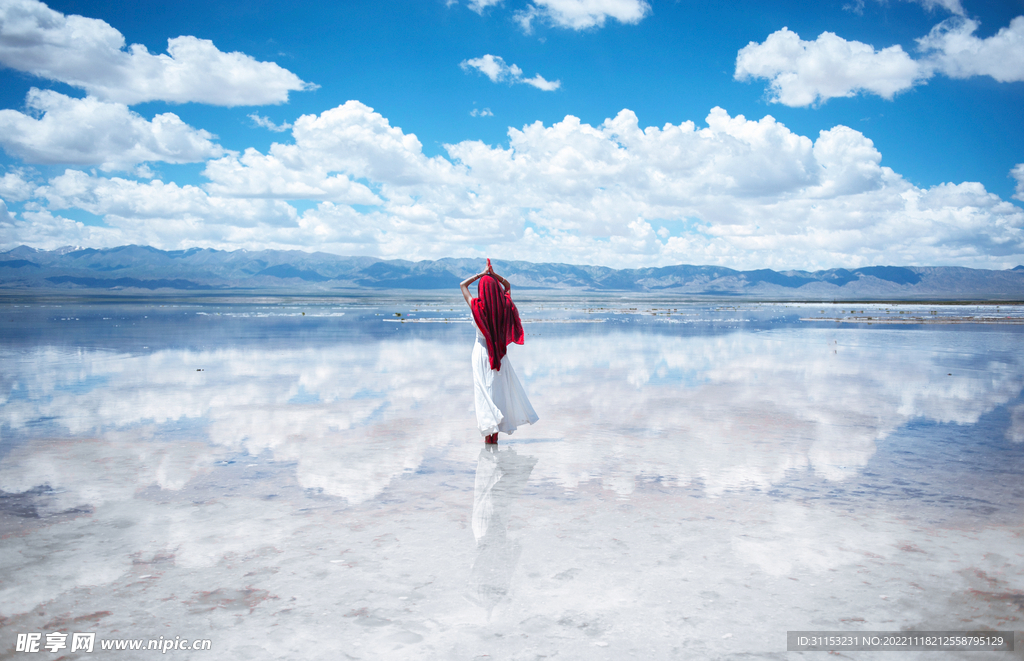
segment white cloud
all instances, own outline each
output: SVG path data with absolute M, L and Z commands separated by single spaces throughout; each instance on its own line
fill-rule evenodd
M 474 117 L 480 117 L 493 116 L 493 112 L 488 108 L 478 109 L 475 108 L 470 111 L 470 115 Z
M 607 19 L 611 18 L 625 24 L 637 24 L 651 12 L 650 4 L 642 0 L 535 0 L 527 9 L 517 12 L 515 18 L 525 32 L 531 32 L 533 20 L 539 19 L 557 27 L 576 30 L 603 27 Z
M 539 74 L 536 74 L 533 78 L 523 79 L 521 82 L 535 87 L 544 91 L 554 91 L 560 88 L 561 84 L 559 80 L 553 81 L 548 81 Z
M 482 15 L 487 7 L 500 5 L 503 0 L 470 0 L 467 4 L 468 8 L 477 13 Z
M 950 18 L 934 27 L 928 35 L 918 40 L 920 50 L 926 53 L 928 63 L 939 71 L 953 78 L 967 78 L 972 76 L 987 75 L 1000 82 L 1013 82 L 1024 81 L 1024 16 L 1018 16 L 1012 20 L 1009 26 L 1001 29 L 993 36 L 983 39 L 973 36 L 980 24 L 975 20 L 963 18 Z
M 68 170 L 37 190 L 38 197 L 46 200 L 50 210 L 78 208 L 102 217 L 108 227 L 71 228 L 76 237 L 84 233 L 102 233 L 103 245 L 134 243 L 149 245 L 209 245 L 244 244 L 254 236 L 272 236 L 276 232 L 287 232 L 299 226 L 298 212 L 284 201 L 256 199 L 237 199 L 209 196 L 200 188 L 156 181 L 145 183 L 119 178 L 94 177 L 78 170 Z M 70 221 L 51 217 L 46 210 L 33 215 L 26 211 L 22 216 L 31 221 L 34 231 L 45 230 L 57 232 Z M 70 241 L 78 245 L 94 245 L 86 241 Z
M 1024 201 L 1024 163 L 1019 163 L 1010 172 L 1011 176 L 1015 179 L 1016 183 L 1014 198 L 1019 200 Z
M 468 71 L 474 69 L 485 75 L 493 82 L 524 83 L 545 91 L 553 91 L 559 89 L 561 85 L 560 81 L 547 81 L 538 73 L 532 78 L 526 79 L 522 78 L 523 72 L 521 68 L 514 64 L 508 65 L 502 57 L 486 54 L 481 57 L 465 60 L 459 64 L 463 70 Z
M 990 37 L 981 40 L 973 35 L 980 23 L 956 15 L 934 27 L 928 35 L 917 40 L 919 49 L 925 57 L 914 60 L 898 44 L 877 51 L 870 45 L 845 39 L 826 31 L 814 41 L 805 41 L 786 27 L 773 33 L 762 43 L 751 42 L 738 52 L 734 77 L 740 81 L 761 78 L 769 81 L 770 101 L 793 107 L 803 107 L 838 97 L 850 97 L 862 92 L 872 93 L 887 99 L 925 81 L 940 72 L 955 79 L 987 74 L 999 82 L 1024 81 L 1024 16 L 1014 18 L 1009 25 Z M 954 12 L 960 7 L 958 2 L 931 2 L 925 0 L 921 3 L 930 8 L 939 4 Z
M 274 123 L 273 121 L 266 117 L 261 116 L 257 113 L 251 113 L 248 116 L 256 126 L 268 129 L 274 132 L 284 132 L 292 128 L 292 124 L 286 122 L 279 125 Z
M 864 90 L 888 99 L 928 77 L 928 73 L 898 45 L 876 51 L 872 46 L 855 41 L 848 41 L 830 32 L 824 32 L 814 41 L 805 41 L 786 27 L 768 36 L 763 44 L 752 42 L 738 52 L 734 77 L 741 81 L 762 77 L 770 81 L 771 101 L 793 107 L 809 105 L 837 97 L 850 97 Z
M 955 15 L 964 15 L 964 10 L 961 4 L 960 0 L 907 0 L 905 1 L 914 2 L 920 4 L 929 11 L 933 11 L 937 8 L 941 8 Z
M 350 101 L 319 115 L 303 115 L 294 122 L 292 133 L 295 144 L 274 143 L 265 157 L 252 149 L 247 150 L 241 159 L 228 158 L 210 162 L 204 174 L 213 182 L 208 189 L 219 194 L 228 193 L 240 174 L 239 169 L 258 170 L 264 168 L 277 172 L 279 168 L 300 172 L 343 172 L 355 179 L 364 179 L 392 186 L 442 184 L 453 170 L 452 164 L 441 157 L 429 158 L 422 153 L 422 146 L 415 135 L 403 133 L 399 128 L 390 126 L 388 120 L 358 101 Z
M 96 247 L 111 247 L 129 244 L 161 246 L 204 247 L 227 250 L 247 249 L 256 250 L 267 248 L 287 250 L 301 247 L 348 255 L 376 255 L 387 236 L 377 225 L 387 225 L 387 219 L 377 215 L 357 213 L 349 207 L 323 203 L 299 216 L 294 209 L 266 205 L 256 209 L 255 219 L 232 221 L 224 215 L 232 208 L 221 199 L 219 217 L 176 216 L 171 211 L 164 218 L 140 215 L 129 217 L 113 215 L 104 216 L 108 226 L 87 225 L 46 211 L 26 211 L 17 219 L 0 213 L 0 246 L 5 250 L 24 244 L 43 249 L 54 249 L 68 245 Z M 238 209 L 245 212 L 254 210 L 243 200 L 235 200 Z M 279 222 L 292 217 L 291 223 Z M 280 201 L 277 205 L 289 206 Z
M 530 4 L 526 9 L 515 12 L 514 16 L 514 20 L 518 23 L 525 34 L 530 34 L 533 30 L 533 21 L 540 13 L 536 6 Z
M 927 11 L 933 11 L 940 7 L 953 14 L 958 15 L 962 15 L 965 13 L 959 0 L 904 0 L 904 1 L 922 5 Z M 851 11 L 859 15 L 863 14 L 865 0 L 853 0 L 852 2 L 843 6 L 844 10 Z M 887 0 L 877 0 L 881 4 L 885 4 Z
M 352 181 L 344 174 L 333 173 L 330 164 L 321 159 L 307 158 L 305 154 L 299 156 L 303 163 L 289 162 L 274 154 L 264 155 L 250 148 L 239 158 L 229 157 L 209 162 L 203 173 L 214 182 L 205 187 L 212 194 L 227 197 L 239 197 L 323 200 L 352 204 L 374 205 L 382 202 L 365 185 Z
M 813 138 L 796 134 L 769 116 L 754 121 L 713 108 L 703 129 L 692 122 L 643 128 L 628 109 L 595 127 L 570 116 L 548 127 L 539 122 L 509 131 L 508 146 L 491 146 L 475 140 L 446 146 L 449 158 L 426 156 L 418 139 L 361 103 L 352 101 L 321 114 L 297 118 L 290 143 L 274 143 L 265 154 L 253 149 L 209 162 L 204 174 L 211 181 L 204 188 L 91 176 L 71 169 L 37 190 L 36 196 L 53 211 L 77 207 L 103 217 L 108 228 L 74 228 L 66 221 L 34 212 L 35 229 L 20 225 L 4 230 L 5 247 L 46 239 L 50 247 L 120 237 L 115 243 L 145 243 L 164 248 L 190 247 L 303 249 L 417 259 L 459 255 L 502 254 L 505 258 L 635 267 L 684 263 L 719 264 L 736 268 L 822 268 L 879 264 L 946 264 L 1003 269 L 1024 261 L 1024 211 L 972 182 L 918 188 L 882 164 L 882 155 L 862 133 L 840 125 Z M 301 214 L 281 198 L 301 197 L 321 202 Z M 358 213 L 349 204 L 371 205 L 371 211 Z
M 43 114 L 38 119 L 11 109 L 0 110 L 0 143 L 7 152 L 29 163 L 95 165 L 104 170 L 129 170 L 140 163 L 151 161 L 178 163 L 196 162 L 223 155 L 226 150 L 211 141 L 215 137 L 206 131 L 188 126 L 174 113 L 162 113 L 148 121 L 123 104 L 103 102 L 91 97 L 75 99 L 53 91 L 32 88 L 26 100 L 27 109 Z
M 258 61 L 241 52 L 223 53 L 211 41 L 183 35 L 169 40 L 167 54 L 150 54 L 144 45 L 134 44 L 126 49 L 124 36 L 104 21 L 76 15 L 64 15 L 35 0 L 5 0 L 0 6 L 0 63 L 8 67 L 84 89 L 91 95 L 103 100 L 131 105 L 148 101 L 160 100 L 175 103 L 197 102 L 223 106 L 260 105 L 287 102 L 289 92 L 316 88 L 275 63 Z
M 31 197 L 34 186 L 29 182 L 25 180 L 20 172 L 15 171 L 5 173 L 0 179 L 0 198 L 12 201 L 24 201 Z
M 508 80 L 514 81 L 522 76 L 522 70 L 514 64 L 510 66 L 506 64 L 502 57 L 489 54 L 483 56 L 478 58 L 468 59 L 460 63 L 460 67 L 464 70 L 475 69 L 486 76 L 493 82 L 502 82 Z
M 124 234 L 113 228 L 85 225 L 84 223 L 53 215 L 47 211 L 24 211 L 21 220 L 9 214 L 0 213 L 0 243 L 6 250 L 21 245 L 28 245 L 43 249 L 54 249 L 68 245 L 96 247 L 113 247 L 123 244 Z

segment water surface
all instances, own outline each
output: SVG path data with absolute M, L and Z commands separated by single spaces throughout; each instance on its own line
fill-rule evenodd
M 1022 316 L 1019 307 L 907 306 L 834 306 L 526 297 L 520 305 L 528 337 L 509 354 L 542 420 L 485 450 L 474 424 L 469 359 L 473 335 L 462 299 L 224 299 L 111 302 L 28 301 L 0 306 L 0 640 L 9 654 L 18 633 L 93 631 L 99 638 L 210 638 L 217 658 L 608 658 L 785 658 L 786 630 L 1019 629 L 1024 607 L 1024 486 L 1024 363 L 1021 325 L 991 321 Z

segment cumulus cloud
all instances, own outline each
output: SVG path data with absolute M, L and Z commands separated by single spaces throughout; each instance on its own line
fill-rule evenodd
M 0 4 L 0 63 L 8 67 L 84 89 L 91 95 L 102 100 L 130 105 L 155 100 L 177 103 L 196 102 L 225 106 L 276 104 L 286 102 L 290 92 L 316 88 L 273 62 L 260 62 L 241 52 L 223 53 L 211 41 L 182 35 L 168 40 L 167 54 L 151 54 L 142 44 L 127 46 L 122 34 L 104 21 L 76 15 L 65 15 L 36 0 L 7 0 Z
M 44 249 L 55 249 L 66 245 L 85 246 L 99 248 L 123 245 L 124 233 L 115 228 L 87 225 L 81 222 L 58 216 L 45 211 L 23 211 L 18 218 L 11 214 L 0 211 L 0 243 L 6 250 L 23 244 Z
M 1016 180 L 1016 185 L 1014 198 L 1019 200 L 1024 201 L 1024 163 L 1019 163 L 1012 169 L 1010 174 Z
M 34 193 L 52 211 L 78 207 L 102 217 L 122 243 L 146 243 L 167 249 L 203 245 L 226 248 L 314 248 L 331 252 L 422 259 L 456 255 L 504 254 L 506 258 L 633 267 L 683 263 L 718 264 L 739 268 L 822 268 L 879 264 L 946 264 L 1004 269 L 1024 261 L 1024 211 L 971 181 L 919 188 L 882 164 L 882 156 L 868 137 L 842 125 L 810 137 L 799 135 L 769 116 L 754 120 L 713 108 L 702 127 L 690 122 L 643 128 L 628 109 L 595 127 L 570 116 L 549 126 L 539 122 L 509 131 L 507 146 L 468 141 L 446 146 L 447 157 L 425 155 L 420 141 L 357 101 L 295 120 L 290 142 L 273 143 L 266 153 L 251 149 L 210 161 L 203 174 L 210 182 L 202 187 L 99 177 L 70 169 Z M 5 233 L 4 245 L 32 244 L 32 231 L 21 224 Z M 283 200 L 302 197 L 319 203 L 301 213 Z M 40 216 L 34 221 L 59 235 L 62 220 Z M 350 204 L 368 206 L 359 213 Z
M 203 173 L 214 181 L 206 187 L 214 195 L 229 197 L 258 197 L 292 199 L 326 200 L 351 204 L 373 205 L 382 202 L 364 185 L 353 181 L 344 174 L 332 173 L 330 159 L 315 159 L 300 155 L 304 163 L 287 162 L 274 153 L 264 155 L 250 148 L 239 158 L 229 157 L 209 162 Z
M 27 95 L 26 109 L 42 115 L 38 118 L 10 109 L 0 110 L 0 143 L 7 152 L 29 163 L 95 165 L 104 170 L 128 170 L 141 163 L 155 161 L 174 163 L 196 162 L 224 155 L 226 151 L 211 140 L 215 137 L 206 131 L 189 126 L 173 113 L 158 114 L 150 122 L 123 104 L 104 102 L 91 97 L 76 99 L 51 90 L 32 89 Z
M 88 246 L 112 246 L 130 243 L 159 246 L 172 245 L 248 248 L 258 241 L 275 241 L 275 237 L 284 237 L 284 243 L 293 245 L 306 232 L 295 208 L 280 200 L 240 199 L 208 196 L 201 188 L 157 181 L 143 183 L 127 179 L 98 177 L 76 170 L 69 170 L 38 189 L 37 195 L 49 205 L 47 210 L 22 212 L 22 219 L 4 230 L 3 243 L 14 241 L 40 247 L 53 248 L 69 244 Z M 105 226 L 83 225 L 50 212 L 63 209 L 81 209 L 103 218 Z
M 254 206 L 234 199 L 235 209 L 251 214 L 247 220 L 233 222 L 224 214 L 231 211 L 230 200 L 220 200 L 215 203 L 220 210 L 219 216 L 203 217 L 190 216 L 180 217 L 169 213 L 162 217 L 140 215 L 129 217 L 110 215 L 104 216 L 107 226 L 88 225 L 47 211 L 24 211 L 20 218 L 0 216 L 0 247 L 5 250 L 24 244 L 43 249 L 54 249 L 69 245 L 96 247 L 111 247 L 129 244 L 161 246 L 198 247 L 231 250 L 243 249 L 260 250 L 265 248 L 291 250 L 301 247 L 348 255 L 376 255 L 387 238 L 380 226 L 386 226 L 388 219 L 380 215 L 356 213 L 351 207 L 324 202 L 300 215 L 284 202 Z M 141 195 L 144 190 L 131 191 Z
M 478 109 L 475 108 L 470 111 L 470 115 L 474 117 L 484 117 L 493 116 L 493 112 L 488 108 Z
M 37 190 L 38 197 L 46 199 L 50 209 L 78 208 L 114 221 L 147 220 L 171 220 L 207 224 L 227 224 L 244 227 L 259 224 L 294 225 L 297 215 L 293 207 L 284 203 L 258 199 L 240 200 L 208 196 L 203 190 L 195 186 L 153 181 L 144 183 L 116 177 L 110 178 L 93 176 L 81 171 L 69 169 Z
M 29 181 L 25 180 L 20 172 L 15 171 L 5 173 L 0 179 L 0 198 L 16 202 L 26 200 L 30 198 L 34 187 Z
M 553 91 L 559 89 L 561 85 L 560 81 L 547 81 L 538 73 L 532 78 L 524 79 L 522 69 L 514 64 L 508 65 L 502 57 L 486 54 L 481 57 L 465 60 L 459 64 L 463 70 L 468 71 L 474 69 L 485 75 L 493 82 L 524 83 L 545 91 Z
M 577 30 L 603 27 L 607 19 L 611 18 L 625 24 L 637 24 L 652 11 L 650 5 L 643 0 L 537 0 L 525 9 L 516 13 L 516 20 L 527 34 L 532 31 L 534 21 L 538 20 L 561 28 Z
M 870 45 L 855 41 L 848 41 L 830 32 L 824 32 L 814 41 L 805 41 L 786 27 L 770 35 L 763 44 L 752 42 L 738 52 L 734 77 L 742 82 L 756 77 L 770 80 L 770 101 L 794 107 L 805 106 L 837 97 L 851 97 L 863 90 L 889 99 L 927 77 L 927 71 L 898 45 L 877 51 Z
M 385 186 L 440 185 L 446 183 L 453 170 L 452 163 L 440 157 L 428 158 L 423 153 L 421 144 L 415 135 L 403 133 L 399 128 L 391 126 L 387 119 L 357 101 L 351 101 L 319 115 L 303 115 L 295 121 L 292 133 L 294 144 L 274 143 L 266 156 L 251 148 L 239 158 L 229 157 L 209 162 L 204 173 L 212 182 L 206 189 L 217 195 L 232 194 L 240 184 L 245 190 L 253 177 L 291 177 L 284 172 L 309 174 L 318 173 L 325 177 L 330 173 L 343 173 L 354 180 L 365 179 Z M 370 195 L 357 202 L 368 204 L 378 201 Z M 370 192 L 360 184 L 355 190 Z
M 957 79 L 986 74 L 1000 82 L 1024 81 L 1024 16 L 1014 18 L 1009 25 L 990 37 L 981 40 L 973 35 L 979 26 L 977 21 L 956 15 L 935 26 L 928 35 L 917 40 L 921 58 L 915 60 L 898 45 L 878 50 L 868 44 L 846 40 L 830 32 L 824 32 L 814 41 L 806 41 L 785 27 L 769 36 L 763 43 L 751 42 L 738 52 L 734 76 L 736 80 L 745 81 L 757 78 L 769 80 L 769 101 L 793 107 L 804 107 L 838 97 L 850 97 L 860 93 L 870 93 L 888 99 L 927 80 L 938 72 Z M 927 6 L 941 5 L 957 14 L 963 13 L 958 2 L 937 2 L 923 2 Z
M 980 25 L 977 21 L 960 17 L 950 18 L 934 27 L 928 35 L 918 40 L 919 47 L 926 55 L 928 63 L 938 71 L 953 78 L 965 78 L 982 75 L 990 76 L 1000 82 L 1013 82 L 1024 81 L 1024 16 L 1018 16 L 1012 20 L 1009 26 L 1001 29 L 994 35 L 985 39 L 975 38 L 974 33 Z

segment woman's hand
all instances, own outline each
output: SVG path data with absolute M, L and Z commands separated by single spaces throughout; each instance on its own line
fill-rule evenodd
M 487 268 L 480 273 L 467 279 L 461 283 L 460 287 L 467 304 L 473 299 L 469 291 L 468 286 L 477 280 L 485 276 L 490 276 L 496 279 L 504 288 L 507 294 L 511 292 L 511 286 L 507 279 L 506 279 L 495 272 L 489 258 L 487 258 Z
M 471 276 L 465 280 L 460 285 L 460 289 L 467 304 L 471 304 L 472 296 L 468 287 L 474 282 L 487 275 L 486 271 L 473 276 Z

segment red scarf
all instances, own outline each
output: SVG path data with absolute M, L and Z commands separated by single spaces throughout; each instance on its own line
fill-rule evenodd
M 511 343 L 524 344 L 524 333 L 517 309 L 510 296 L 505 292 L 496 279 L 490 276 L 483 276 L 478 283 L 478 297 L 473 299 L 470 304 L 475 322 L 485 339 L 492 370 L 500 370 L 502 358 L 507 354 L 507 345 Z

